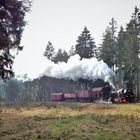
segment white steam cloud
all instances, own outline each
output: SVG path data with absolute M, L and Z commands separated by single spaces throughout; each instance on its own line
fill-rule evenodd
M 48 60 L 47 65 L 47 67 L 45 71 L 42 76 L 44 75 L 61 79 L 62 78 L 70 79 L 75 80 L 79 79 L 80 78 L 93 80 L 93 81 L 97 79 L 101 79 L 108 83 L 113 87 L 114 87 L 115 75 L 114 71 L 108 67 L 108 65 L 101 60 L 102 61 L 98 61 L 96 58 L 86 59 L 82 59 L 81 61 L 79 55 L 75 55 L 71 57 L 70 58 L 67 63 L 62 62 L 62 63 L 55 64 L 52 62 Z

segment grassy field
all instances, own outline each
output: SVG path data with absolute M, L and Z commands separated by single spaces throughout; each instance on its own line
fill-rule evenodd
M 45 105 L 30 105 L 22 107 L 6 107 L 0 108 L 0 140 L 140 140 L 140 104 L 104 104 L 82 103 L 53 103 Z

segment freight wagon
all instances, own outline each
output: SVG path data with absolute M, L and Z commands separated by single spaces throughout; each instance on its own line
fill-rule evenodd
M 78 98 L 76 93 L 64 93 L 64 100 L 67 101 L 78 101 Z
M 124 89 L 118 92 L 112 92 L 110 87 L 96 87 L 98 88 L 94 88 L 89 90 L 81 90 L 75 93 L 53 93 L 50 95 L 50 99 L 53 101 L 85 101 L 92 102 L 100 100 L 109 101 L 113 102 L 114 103 L 122 103 L 133 102 L 134 100 L 134 95 L 132 91 L 133 90 L 128 89 Z
M 54 93 L 50 94 L 50 99 L 53 101 L 64 101 L 64 93 Z
M 105 100 L 109 99 L 107 98 L 111 90 L 111 88 L 109 87 L 101 87 L 97 88 L 94 88 L 90 90 L 81 90 L 75 93 L 53 93 L 50 95 L 50 99 L 53 101 L 91 101 L 89 102 L 101 99 L 107 99 Z
M 91 96 L 93 101 L 103 99 L 101 100 L 106 100 L 106 102 L 109 98 L 109 94 L 111 93 L 111 88 L 109 87 L 96 87 L 98 88 L 93 88 L 91 92 L 90 91 L 90 96 Z
M 82 90 L 78 92 L 77 95 L 79 101 L 91 101 L 92 100 L 90 95 L 90 91 L 88 90 Z

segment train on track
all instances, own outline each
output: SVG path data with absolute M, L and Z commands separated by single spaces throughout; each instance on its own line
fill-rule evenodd
M 73 101 L 77 102 L 84 101 L 91 102 L 95 102 L 100 100 L 108 102 L 117 103 L 126 103 L 133 102 L 134 100 L 134 94 L 132 90 L 130 89 L 123 89 L 116 91 L 111 91 L 113 90 L 109 87 L 96 87 L 98 88 L 93 88 L 89 90 L 81 90 L 76 92 L 68 93 L 51 93 L 50 96 L 51 101 Z

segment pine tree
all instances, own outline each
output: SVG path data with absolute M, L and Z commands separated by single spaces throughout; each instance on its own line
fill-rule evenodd
M 113 67 L 114 66 L 114 62 L 113 59 L 110 58 L 113 58 L 112 49 L 111 47 L 113 46 L 111 45 L 112 43 L 111 44 L 112 41 L 110 32 L 107 28 L 103 36 L 103 41 L 100 48 L 101 48 L 100 51 L 101 51 L 100 54 L 100 59 L 101 59 L 107 64 L 108 64 L 109 67 Z
M 63 62 L 67 63 L 68 59 L 69 59 L 69 55 L 68 54 L 65 50 L 59 49 L 58 50 L 58 51 L 54 57 L 53 56 L 53 61 L 54 63 Z
M 118 71 L 117 69 L 118 83 L 119 88 L 123 88 L 124 84 L 124 64 L 125 62 L 123 58 L 124 58 L 125 46 L 126 33 L 123 28 L 121 25 L 120 30 L 118 34 L 117 41 L 116 56 Z
M 140 93 L 139 95 L 140 90 L 139 86 L 140 86 L 139 80 L 140 82 L 140 75 L 139 77 L 140 71 L 140 59 L 138 57 L 140 49 L 140 17 L 140 11 L 136 6 L 133 15 L 132 13 L 132 18 L 128 24 L 127 23 L 126 34 L 125 49 L 125 53 L 124 57 L 125 61 L 125 81 L 127 81 L 128 85 L 135 89 L 136 89 L 138 99 L 139 97 L 140 99 Z
M 96 57 L 95 50 L 96 50 L 96 46 L 94 41 L 93 40 L 93 39 L 90 34 L 89 30 L 85 27 L 83 31 L 82 30 L 82 34 L 78 37 L 77 43 L 75 47 L 76 48 L 75 51 L 76 49 L 76 54 L 80 54 L 79 55 L 81 59 L 86 58 Z
M 124 49 L 125 45 L 126 33 L 124 30 L 122 26 L 121 25 L 120 30 L 118 34 L 117 41 L 117 50 L 116 48 L 117 52 L 117 55 L 116 53 L 117 57 L 117 64 L 121 66 L 123 62 L 123 51 L 126 51 L 124 50 L 125 48 Z
M 44 53 L 44 56 L 48 58 L 46 59 L 53 61 L 55 53 L 55 50 L 51 42 L 49 41 L 46 47 L 46 49 Z
M 5 79 L 10 77 L 14 75 L 14 73 L 12 69 L 13 61 L 14 61 L 14 57 L 11 53 L 11 50 L 18 51 L 22 50 L 22 46 L 20 46 L 21 39 L 24 28 L 26 24 L 25 20 L 24 20 L 26 12 L 29 12 L 31 4 L 29 0 L 0 0 L 0 77 L 2 77 L 2 79 Z
M 63 54 L 63 61 L 67 63 L 68 60 L 70 56 L 68 54 L 64 49 Z
M 109 26 L 107 27 L 103 36 L 103 41 L 101 45 L 100 54 L 100 59 L 101 59 L 106 63 L 114 70 L 115 70 L 116 62 L 117 64 L 116 60 L 117 62 L 116 53 L 116 35 L 117 23 L 114 19 L 113 17 L 111 20 L 111 22 L 109 22 Z
M 69 51 L 69 56 L 71 56 L 75 55 L 76 52 L 74 46 L 71 46 L 70 50 Z

